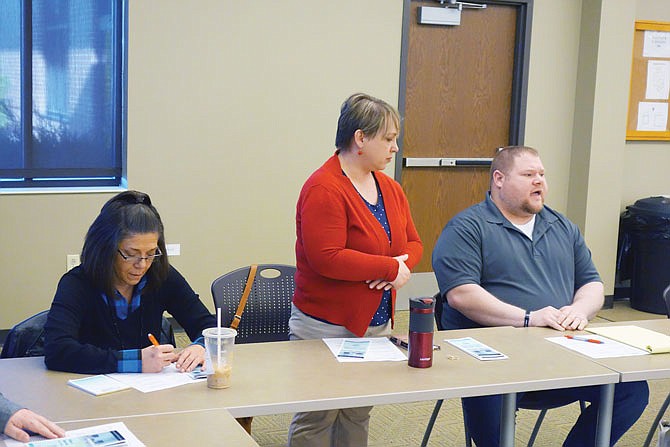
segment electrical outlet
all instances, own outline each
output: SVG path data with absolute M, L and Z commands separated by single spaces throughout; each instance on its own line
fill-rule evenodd
M 66 256 L 66 271 L 68 271 L 77 266 L 80 264 L 80 255 L 78 254 L 70 254 Z
M 173 243 L 175 244 L 166 244 L 167 254 L 169 256 L 179 256 L 180 252 L 181 244 L 177 243 Z

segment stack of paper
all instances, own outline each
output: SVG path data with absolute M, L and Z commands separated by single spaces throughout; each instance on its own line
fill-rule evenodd
M 670 336 L 647 329 L 635 326 L 605 326 L 603 327 L 587 327 L 585 330 L 645 350 L 652 354 L 661 353 L 666 353 L 670 352 Z
M 132 388 L 130 385 L 123 383 L 105 375 L 97 375 L 95 376 L 86 377 L 78 379 L 72 379 L 68 380 L 68 384 L 72 386 L 97 396 Z

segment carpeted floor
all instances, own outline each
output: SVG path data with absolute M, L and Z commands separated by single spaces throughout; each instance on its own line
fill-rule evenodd
M 369 447 L 416 447 L 420 445 L 426 425 L 434 407 L 434 401 L 405 404 L 377 406 L 372 410 L 369 440 Z M 445 402 L 439 415 L 430 439 L 429 446 L 465 446 L 460 400 L 453 399 Z M 535 444 L 536 447 L 559 447 L 579 414 L 579 407 L 576 403 L 566 407 L 550 410 L 547 414 Z M 629 432 L 617 443 L 617 447 L 640 447 L 645 439 L 651 423 L 670 390 L 670 379 L 649 382 L 651 392 L 650 403 L 641 418 Z M 288 414 L 254 417 L 252 435 L 261 447 L 282 447 L 286 445 L 288 428 L 292 415 Z M 597 318 L 601 321 L 622 321 L 655 318 L 665 318 L 665 316 L 640 312 L 630 308 L 627 301 L 616 301 L 613 309 L 602 310 Z M 516 440 L 519 445 L 526 445 L 536 419 L 538 411 L 520 410 L 517 417 Z M 408 311 L 399 311 L 394 332 L 402 334 L 407 332 Z M 184 342 L 183 334 L 178 334 L 178 345 Z M 651 446 L 656 446 L 655 438 Z

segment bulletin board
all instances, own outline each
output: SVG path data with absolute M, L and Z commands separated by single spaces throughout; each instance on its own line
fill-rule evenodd
M 636 21 L 634 39 L 631 75 L 631 85 L 629 98 L 626 140 L 661 140 L 670 141 L 670 93 L 670 23 L 666 22 L 644 21 Z

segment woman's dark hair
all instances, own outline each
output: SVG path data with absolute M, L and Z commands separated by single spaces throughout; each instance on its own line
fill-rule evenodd
M 82 251 L 81 260 L 82 269 L 92 282 L 110 297 L 114 295 L 114 263 L 118 253 L 119 244 L 125 239 L 135 234 L 152 233 L 158 233 L 158 247 L 164 255 L 154 259 L 146 274 L 147 278 L 147 284 L 144 291 L 155 289 L 167 278 L 169 263 L 166 252 L 163 223 L 157 210 L 151 203 L 151 199 L 147 194 L 136 191 L 125 191 L 107 201 L 87 232 Z

